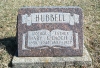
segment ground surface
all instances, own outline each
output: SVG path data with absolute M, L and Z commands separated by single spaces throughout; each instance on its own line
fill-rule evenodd
M 100 0 L 0 0 L 0 68 L 9 68 L 13 65 L 11 65 L 11 61 L 15 52 L 17 47 L 16 40 L 16 25 L 17 19 L 18 9 L 24 6 L 79 6 L 83 9 L 84 17 L 84 43 L 86 46 L 90 54 L 93 61 L 93 66 L 91 67 L 96 68 L 100 68 Z M 86 68 L 86 66 L 76 66 L 73 68 Z

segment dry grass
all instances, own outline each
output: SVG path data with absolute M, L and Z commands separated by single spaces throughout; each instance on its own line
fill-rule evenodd
M 16 28 L 17 16 L 18 10 L 20 7 L 27 6 L 79 6 L 83 9 L 84 17 L 84 39 L 85 43 L 84 43 L 86 46 L 92 58 L 93 62 L 93 68 L 100 68 L 100 0 L 0 0 L 0 68 L 7 68 L 11 66 L 11 59 L 12 59 L 16 49 Z M 83 67 L 78 67 L 81 68 Z

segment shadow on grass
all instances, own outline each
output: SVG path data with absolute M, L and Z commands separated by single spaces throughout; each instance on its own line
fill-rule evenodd
M 12 60 L 15 53 L 17 49 L 17 46 L 16 37 L 7 37 L 9 38 L 0 39 L 0 48 L 2 49 L 6 49 L 6 50 L 9 54 L 10 56 L 11 54 L 11 60 L 9 64 L 7 65 L 10 67 L 12 67 Z

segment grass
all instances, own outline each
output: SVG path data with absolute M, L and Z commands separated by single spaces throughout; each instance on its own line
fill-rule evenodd
M 18 9 L 24 6 L 79 6 L 83 9 L 84 17 L 84 41 L 85 41 L 84 43 L 86 46 L 92 58 L 93 62 L 93 68 L 100 68 L 100 0 L 51 0 L 53 1 L 49 0 L 0 0 L 0 68 L 6 68 L 11 67 L 11 61 L 15 52 L 16 48 L 17 48 L 16 41 L 16 25 L 17 19 Z M 80 68 L 82 68 L 81 66 Z

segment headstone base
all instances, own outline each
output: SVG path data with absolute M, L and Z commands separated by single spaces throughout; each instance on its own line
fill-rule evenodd
M 70 68 L 71 66 L 71 68 L 75 66 L 83 66 L 90 67 L 91 68 L 92 64 L 92 60 L 86 48 L 85 47 L 84 45 L 83 48 L 83 56 L 81 57 L 16 57 L 15 55 L 12 61 L 13 68 Z

